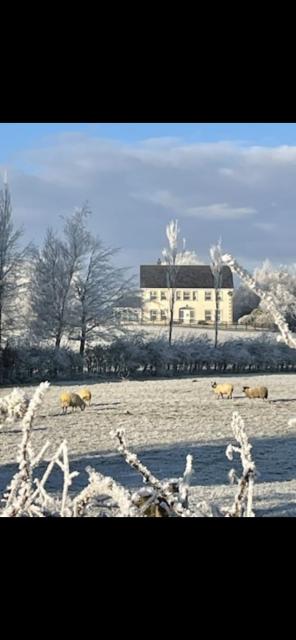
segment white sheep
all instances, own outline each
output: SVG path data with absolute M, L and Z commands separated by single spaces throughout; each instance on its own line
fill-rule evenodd
M 248 386 L 243 386 L 243 391 L 248 398 L 253 399 L 251 398 L 256 398 L 267 399 L 268 397 L 268 390 L 267 388 L 262 386 L 263 387 L 252 388 Z
M 92 396 L 91 392 L 88 388 L 84 388 L 79 391 L 78 390 L 78 394 L 85 402 L 88 401 L 89 405 L 91 404 L 91 400 Z
M 211 385 L 214 391 L 218 396 L 218 398 L 223 398 L 224 394 L 228 399 L 232 399 L 233 389 L 233 385 L 228 383 L 220 384 L 216 385 L 218 384 L 214 381 Z

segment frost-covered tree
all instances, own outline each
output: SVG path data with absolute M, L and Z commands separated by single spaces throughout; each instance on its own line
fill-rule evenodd
M 291 332 L 284 316 L 280 305 L 277 301 L 275 295 L 269 291 L 265 291 L 258 283 L 235 259 L 231 254 L 221 254 L 220 258 L 222 263 L 227 265 L 231 268 L 233 272 L 237 274 L 247 286 L 251 289 L 260 297 L 262 305 L 272 316 L 281 333 L 281 337 L 280 340 L 284 341 L 288 346 L 295 349 L 296 347 L 296 336 Z
M 199 265 L 203 264 L 203 263 L 198 256 L 195 251 L 191 251 L 183 249 L 185 250 L 182 251 L 177 253 L 176 258 L 176 265 Z M 163 264 L 167 264 L 166 260 L 164 258 L 161 263 Z M 183 243 L 184 245 L 185 241 L 183 238 Z
M 86 225 L 91 212 L 86 204 L 82 209 L 77 209 L 71 217 L 65 218 L 62 238 L 52 230 L 48 230 L 43 248 L 36 254 L 34 276 L 32 284 L 32 310 L 34 315 L 33 326 L 35 336 L 41 339 L 54 339 L 56 348 L 60 348 L 62 337 L 66 335 L 71 339 L 80 341 L 80 355 L 84 354 L 86 342 L 102 330 L 105 335 L 108 330 L 110 336 L 115 324 L 114 308 L 119 298 L 128 291 L 131 283 L 125 276 L 126 270 L 114 267 L 111 259 L 117 250 L 105 248 L 100 240 L 92 235 Z
M 220 293 L 222 277 L 222 267 L 220 258 L 221 252 L 221 240 L 219 240 L 218 244 L 214 245 L 210 248 L 211 264 L 211 269 L 213 276 L 214 280 L 215 294 L 215 334 L 214 345 L 216 349 L 218 342 L 219 301 Z
M 167 270 L 166 274 L 167 280 L 167 287 L 169 291 L 169 344 L 171 344 L 172 340 L 173 320 L 176 295 L 176 287 L 178 271 L 178 264 L 185 264 L 180 260 L 185 251 L 185 241 L 183 238 L 183 248 L 180 247 L 180 236 L 179 238 L 180 230 L 177 220 L 172 221 L 166 226 L 166 233 L 168 241 L 168 247 L 162 250 L 163 264 L 167 265 Z M 179 262 L 177 264 L 177 256 L 179 256 Z
M 23 233 L 22 229 L 14 229 L 12 217 L 12 209 L 10 193 L 7 180 L 5 176 L 4 189 L 0 191 L 0 350 L 3 343 L 3 338 L 8 338 L 14 334 L 15 330 L 21 328 L 24 321 L 24 310 L 22 306 L 22 296 L 26 287 L 26 278 L 24 272 L 24 267 L 29 257 L 31 246 L 21 247 L 21 240 Z
M 242 325 L 247 325 L 255 327 L 259 327 L 272 329 L 276 328 L 271 314 L 264 310 L 260 308 L 256 308 L 250 313 L 246 315 L 239 318 L 238 323 Z
M 31 302 L 33 317 L 32 327 L 36 337 L 40 339 L 54 339 L 56 348 L 60 347 L 62 338 L 71 327 L 73 323 L 74 297 L 74 276 L 78 274 L 88 247 L 90 236 L 85 227 L 86 219 L 89 212 L 86 205 L 80 209 L 76 210 L 74 214 L 64 221 L 64 237 L 60 238 L 52 229 L 48 229 L 42 249 L 36 252 L 34 264 L 31 292 Z
M 84 354 L 86 342 L 99 334 L 111 337 L 118 328 L 118 324 L 114 311 L 120 298 L 129 291 L 133 281 L 126 276 L 126 269 L 117 268 L 112 264 L 112 259 L 117 250 L 104 247 L 100 239 L 90 236 L 87 245 L 87 250 L 82 258 L 80 267 L 75 275 L 73 283 L 74 295 L 74 306 L 72 339 L 80 340 L 80 356 Z
M 288 265 L 282 265 L 276 269 L 269 260 L 265 260 L 262 265 L 262 266 L 254 270 L 254 278 L 262 290 L 271 293 L 277 301 L 286 320 L 290 328 L 295 332 L 296 326 L 296 264 Z
M 240 285 L 234 292 L 233 299 L 233 316 L 235 323 L 241 318 L 250 314 L 253 310 L 257 308 L 260 302 L 260 299 L 254 292 L 244 285 Z
M 167 266 L 167 286 L 169 290 L 169 345 L 172 341 L 173 320 L 176 295 L 176 287 L 178 271 L 178 266 L 183 265 L 201 264 L 201 261 L 195 251 L 190 251 L 185 249 L 186 241 L 183 237 L 182 243 L 181 245 L 180 230 L 177 220 L 171 221 L 166 228 L 166 234 L 168 241 L 168 247 L 162 250 L 162 259 L 160 259 L 159 263 Z

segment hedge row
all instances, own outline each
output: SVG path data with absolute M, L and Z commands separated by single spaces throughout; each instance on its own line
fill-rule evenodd
M 21 345 L 4 349 L 0 352 L 0 380 L 2 384 L 30 382 L 44 380 L 73 379 L 111 375 L 128 377 L 153 375 L 166 376 L 211 373 L 227 373 L 296 371 L 296 351 L 268 336 L 261 336 L 257 338 L 231 339 L 221 344 L 215 349 L 211 340 L 205 336 L 194 338 L 177 340 L 170 347 L 164 338 L 147 341 L 140 335 L 113 341 L 110 345 L 98 345 L 86 350 L 84 362 L 79 354 L 69 349 L 39 348 Z

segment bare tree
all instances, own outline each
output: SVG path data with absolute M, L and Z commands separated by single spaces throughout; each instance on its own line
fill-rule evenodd
M 125 294 L 130 292 L 132 279 L 126 277 L 126 269 L 116 268 L 112 263 L 112 258 L 118 250 L 105 248 L 99 238 L 89 237 L 88 250 L 84 256 L 79 270 L 74 278 L 74 294 L 75 302 L 74 325 L 70 338 L 80 340 L 80 355 L 84 354 L 86 342 L 95 336 L 101 335 L 110 337 L 114 331 L 118 329 L 118 325 L 114 312 L 120 298 Z
M 5 178 L 4 188 L 0 193 L 0 349 L 1 349 L 4 337 L 9 338 L 14 333 L 17 328 L 21 328 L 21 324 L 24 319 L 24 310 L 22 306 L 21 294 L 23 293 L 26 286 L 26 280 L 24 268 L 27 260 L 30 254 L 30 244 L 24 248 L 20 248 L 20 241 L 24 231 L 21 229 L 14 230 L 11 201 L 7 178 Z
M 62 337 L 66 334 L 71 340 L 80 340 L 80 355 L 84 354 L 86 342 L 94 335 L 98 336 L 100 331 L 106 335 L 106 330 L 111 335 L 115 325 L 114 308 L 119 298 L 130 289 L 131 281 L 124 276 L 126 270 L 114 267 L 111 259 L 117 250 L 105 248 L 99 239 L 92 236 L 86 225 L 90 210 L 86 205 L 64 220 L 63 238 L 61 238 L 51 230 L 47 231 L 43 249 L 36 254 L 34 276 L 32 283 L 32 310 L 34 317 L 32 326 L 36 337 L 40 339 L 54 339 L 56 348 L 60 347 Z
M 74 292 L 73 284 L 75 275 L 78 273 L 88 246 L 90 236 L 84 227 L 89 211 L 86 205 L 65 220 L 64 229 L 64 239 L 60 239 L 50 228 L 47 232 L 43 248 L 36 253 L 32 284 L 31 301 L 33 317 L 32 327 L 37 338 L 46 339 L 54 339 L 56 348 L 59 349 L 63 335 L 70 329 L 73 323 L 73 314 Z

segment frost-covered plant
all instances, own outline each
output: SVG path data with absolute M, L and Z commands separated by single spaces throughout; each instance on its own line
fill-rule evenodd
M 3 397 L 0 401 L 0 428 L 5 423 L 10 423 L 14 421 L 19 418 L 23 418 L 26 412 L 29 405 L 29 399 L 25 392 L 21 390 L 16 388 L 8 395 Z
M 42 403 L 45 392 L 49 389 L 49 382 L 45 382 L 40 384 L 30 402 L 22 421 L 22 440 L 19 449 L 17 460 L 19 464 L 19 469 L 13 478 L 4 497 L 5 501 L 4 516 L 12 516 L 26 513 L 27 502 L 30 498 L 33 492 L 32 477 L 32 470 L 40 460 L 40 454 L 35 458 L 31 443 L 31 434 L 34 415 L 35 415 L 38 408 Z M 42 448 L 42 456 L 44 452 L 45 447 Z
M 237 482 L 238 486 L 233 505 L 228 509 L 223 509 L 226 517 L 254 517 L 254 513 L 252 508 L 253 504 L 253 492 L 255 472 L 255 464 L 252 459 L 251 452 L 252 446 L 249 442 L 245 429 L 244 421 L 238 413 L 234 412 L 232 417 L 232 421 L 231 425 L 233 430 L 234 436 L 240 446 L 229 444 L 226 450 L 226 455 L 229 460 L 233 460 L 233 455 L 235 452 L 239 454 L 241 459 L 243 470 L 241 478 L 238 478 L 234 469 L 229 472 L 229 478 L 232 483 Z
M 183 477 L 177 480 L 161 481 L 153 475 L 147 467 L 141 462 L 136 454 L 131 452 L 127 447 L 124 435 L 124 429 L 119 429 L 111 432 L 112 438 L 117 438 L 118 442 L 117 449 L 123 456 L 128 464 L 143 476 L 143 481 L 149 485 L 149 490 L 144 492 L 142 491 L 133 494 L 133 502 L 142 508 L 144 515 L 149 508 L 149 513 L 157 517 L 170 517 L 175 516 L 188 517 L 190 513 L 188 506 L 188 502 L 189 484 L 192 473 L 192 456 L 188 455 L 186 461 L 186 466 Z
M 117 506 L 119 509 L 118 517 L 137 517 L 139 514 L 138 510 L 133 503 L 131 493 L 115 482 L 113 478 L 104 476 L 100 473 L 95 471 L 91 467 L 87 467 L 86 470 L 89 476 L 89 483 L 87 487 L 83 489 L 73 501 L 73 517 L 82 517 L 86 512 L 87 507 L 90 505 L 91 501 L 96 500 L 103 496 L 109 496 L 112 500 L 111 506 Z

